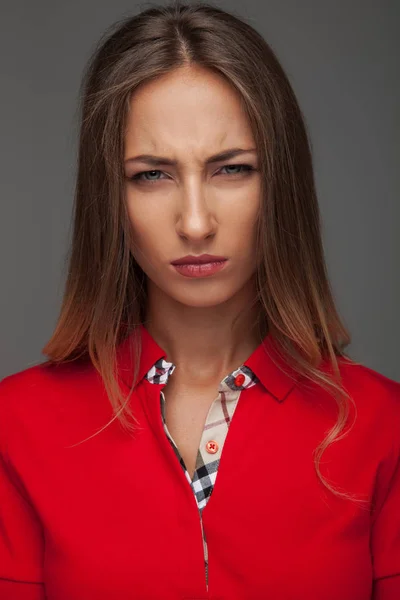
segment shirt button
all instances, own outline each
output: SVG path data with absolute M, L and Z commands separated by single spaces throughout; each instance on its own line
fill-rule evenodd
M 235 384 L 237 387 L 241 387 L 243 384 L 245 380 L 245 376 L 242 374 L 238 374 L 235 378 Z
M 216 441 L 212 440 L 208 442 L 207 441 L 206 448 L 207 452 L 211 454 L 215 454 L 218 451 L 219 447 L 218 443 Z

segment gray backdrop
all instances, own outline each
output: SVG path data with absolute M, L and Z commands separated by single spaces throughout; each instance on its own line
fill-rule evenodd
M 357 360 L 393 379 L 400 380 L 398 341 L 400 336 L 399 209 L 399 96 L 398 57 L 399 3 L 395 0 L 251 0 L 244 2 L 230 0 L 214 4 L 245 16 L 261 32 L 277 53 L 290 78 L 306 118 L 312 141 L 317 185 L 323 221 L 323 233 L 329 271 L 339 310 L 353 337 L 349 352 Z M 78 88 L 84 64 L 100 35 L 111 23 L 150 5 L 122 0 L 45 0 L 18 2 L 2 2 L 0 13 L 1 109 L 1 173 L 0 232 L 1 306 L 0 378 L 42 361 L 41 349 L 52 333 L 59 310 L 65 274 L 65 257 L 70 234 L 76 149 Z

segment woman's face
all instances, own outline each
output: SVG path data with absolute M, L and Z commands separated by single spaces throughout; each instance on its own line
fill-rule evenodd
M 133 256 L 149 278 L 149 289 L 155 285 L 167 296 L 187 306 L 206 307 L 218 305 L 231 299 L 247 285 L 252 290 L 250 283 L 256 268 L 256 253 L 255 236 L 261 189 L 258 160 L 253 136 L 237 92 L 221 77 L 210 71 L 199 68 L 185 67 L 139 87 L 132 96 L 128 116 L 125 145 L 126 200 L 134 238 Z M 177 267 L 170 263 L 188 256 L 198 257 L 205 254 L 227 259 L 222 262 L 205 258 L 209 265 Z M 212 156 L 239 149 L 241 153 L 209 161 Z

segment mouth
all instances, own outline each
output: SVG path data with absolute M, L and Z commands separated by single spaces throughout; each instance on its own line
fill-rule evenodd
M 228 260 L 227 258 L 219 256 L 209 255 L 203 255 L 199 256 L 186 256 L 171 262 L 171 264 L 176 271 L 185 277 L 198 278 L 210 276 L 222 270 L 225 266 Z

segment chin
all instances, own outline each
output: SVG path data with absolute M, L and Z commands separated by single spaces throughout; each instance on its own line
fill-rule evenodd
M 209 308 L 217 306 L 222 304 L 226 302 L 230 299 L 229 297 L 215 298 L 209 297 L 211 298 L 196 298 L 198 299 L 192 298 L 176 298 L 177 301 L 184 305 L 188 307 L 199 308 Z
M 226 286 L 216 285 L 218 286 L 210 286 L 210 290 L 200 289 L 185 290 L 179 291 L 175 289 L 173 293 L 169 294 L 172 299 L 186 306 L 196 308 L 211 308 L 225 303 L 232 299 L 238 292 L 238 289 L 227 289 Z
M 159 277 L 152 279 L 148 276 L 148 293 L 150 293 L 153 287 L 158 302 L 175 302 L 187 307 L 198 308 L 210 308 L 219 306 L 229 302 L 240 295 L 241 299 L 239 301 L 241 304 L 250 302 L 249 297 L 253 298 L 255 294 L 253 276 L 252 272 L 248 278 L 238 277 L 216 278 L 206 278 L 195 280 L 188 278 L 188 281 L 175 281 L 163 279 Z

